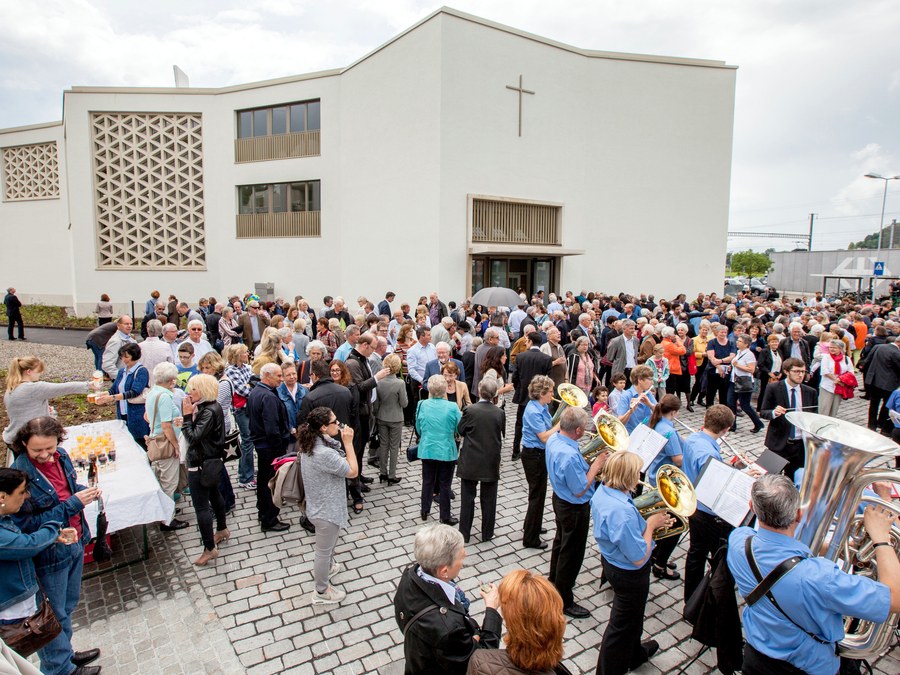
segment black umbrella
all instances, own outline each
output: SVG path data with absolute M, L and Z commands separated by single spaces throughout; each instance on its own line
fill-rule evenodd
M 107 542 L 107 538 L 108 522 L 105 513 L 105 507 L 102 497 L 98 499 L 99 509 L 96 524 L 96 537 L 93 552 L 93 557 L 96 562 L 105 562 L 110 560 L 112 556 L 112 551 Z

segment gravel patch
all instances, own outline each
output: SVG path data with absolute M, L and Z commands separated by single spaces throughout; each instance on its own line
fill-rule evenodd
M 16 357 L 35 356 L 41 359 L 45 365 L 45 372 L 42 379 L 53 381 L 83 381 L 90 380 L 93 369 L 93 357 L 91 352 L 83 347 L 74 347 L 45 344 L 34 342 L 10 341 L 0 338 L 0 369 L 7 371 L 11 360 Z

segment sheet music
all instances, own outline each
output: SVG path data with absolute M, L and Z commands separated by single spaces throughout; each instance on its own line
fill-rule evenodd
M 707 462 L 695 488 L 698 501 L 704 504 L 718 516 L 735 527 L 739 527 L 749 513 L 751 490 L 755 479 L 749 475 L 730 467 L 722 462 L 712 459 Z
M 654 459 L 655 459 L 667 442 L 666 438 L 645 424 L 638 425 L 630 435 L 629 451 L 638 454 L 641 458 L 643 463 L 641 471 L 645 473 Z

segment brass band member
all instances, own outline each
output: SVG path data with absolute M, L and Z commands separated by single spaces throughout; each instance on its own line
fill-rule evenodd
M 638 484 L 642 461 L 637 454 L 625 451 L 612 454 L 604 466 L 604 483 L 597 490 L 591 500 L 591 509 L 594 521 L 594 535 L 603 558 L 602 564 L 603 574 L 610 583 L 614 592 L 612 609 L 602 642 L 596 672 L 603 675 L 618 675 L 640 666 L 655 654 L 659 647 L 655 640 L 641 641 L 645 608 L 649 590 L 651 554 L 655 545 L 652 536 L 656 529 L 674 524 L 674 518 L 667 511 L 658 511 L 645 520 L 633 503 L 631 493 Z

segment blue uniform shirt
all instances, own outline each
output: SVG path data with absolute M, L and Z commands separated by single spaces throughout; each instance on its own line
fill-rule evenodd
M 537 433 L 544 433 L 552 427 L 552 419 L 547 406 L 542 405 L 535 400 L 530 400 L 526 406 L 522 420 L 522 447 L 529 448 L 545 449 L 545 443 L 538 438 Z
M 561 499 L 572 504 L 583 504 L 589 502 L 596 488 L 593 483 L 588 487 L 586 480 L 586 475 L 590 467 L 581 454 L 577 442 L 558 432 L 550 437 L 546 444 L 546 454 L 545 459 L 547 467 L 549 480 L 555 494 Z
M 688 437 L 683 444 L 683 462 L 682 469 L 693 485 L 697 484 L 699 475 L 706 462 L 711 458 L 717 461 L 722 461 L 719 444 L 703 430 Z M 698 501 L 698 509 L 709 514 L 715 514 L 705 505 Z
M 643 403 L 638 404 L 625 424 L 626 429 L 630 433 L 641 423 L 646 421 L 650 416 L 657 402 L 653 395 L 648 392 L 648 399 L 651 405 Z M 618 417 L 620 417 L 628 412 L 630 408 L 632 400 L 641 396 L 633 386 L 624 391 L 618 401 L 617 408 L 615 412 Z
M 671 463 L 670 458 L 680 455 L 683 455 L 683 451 L 681 439 L 673 424 L 670 420 L 663 418 L 657 424 L 654 430 L 668 439 L 666 444 L 652 461 L 647 472 L 647 480 L 651 485 L 656 486 L 656 477 L 660 466 L 667 463 Z
M 775 584 L 771 591 L 779 605 L 798 625 L 822 639 L 834 643 L 844 638 L 843 616 L 852 616 L 882 624 L 888 616 L 890 607 L 890 591 L 887 586 L 868 578 L 844 573 L 835 562 L 813 556 L 808 546 L 784 534 L 761 528 L 758 533 L 749 527 L 739 527 L 729 537 L 727 561 L 742 596 L 748 595 L 757 585 L 745 554 L 745 539 L 754 534 L 753 553 L 763 578 L 782 561 L 796 555 L 807 557 Z M 756 650 L 772 658 L 786 661 L 807 673 L 837 673 L 840 664 L 832 645 L 819 643 L 795 626 L 777 610 L 767 598 L 763 598 L 751 607 L 745 607 L 742 616 L 746 639 Z
M 633 503 L 631 496 L 620 490 L 601 485 L 596 491 L 591 501 L 591 507 L 594 523 L 594 536 L 604 560 L 620 569 L 633 570 L 641 569 L 646 562 L 648 548 L 643 536 L 647 524 Z M 634 561 L 644 561 L 639 565 L 635 565 Z M 655 543 L 651 542 L 651 550 Z

